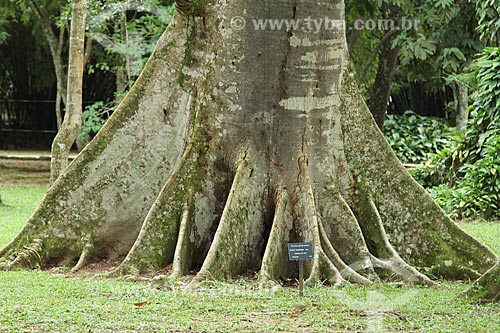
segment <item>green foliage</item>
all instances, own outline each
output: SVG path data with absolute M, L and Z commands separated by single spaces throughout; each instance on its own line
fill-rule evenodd
M 109 55 L 113 55 L 112 59 L 107 60 L 101 59 L 95 67 L 105 71 L 110 71 L 116 73 L 123 73 L 127 76 L 129 87 L 142 69 L 149 56 L 153 51 L 157 41 L 167 26 L 174 12 L 174 4 L 164 5 L 159 1 L 155 0 L 146 2 L 137 2 L 107 1 L 104 6 L 93 6 L 89 9 L 93 14 L 89 20 L 90 36 L 102 46 Z M 90 66 L 89 73 L 93 72 L 95 68 Z
M 435 118 L 426 117 L 420 116 L 411 111 L 407 111 L 402 115 L 387 115 L 384 127 L 385 135 L 399 159 L 404 163 L 423 163 L 427 161 L 431 153 L 437 154 L 448 147 L 450 141 L 456 134 L 455 129 L 449 126 L 445 121 Z
M 112 114 L 113 110 L 113 104 L 105 104 L 101 101 L 100 101 L 86 107 L 82 114 L 82 123 L 79 135 L 80 139 L 84 140 L 86 138 L 90 136 L 94 135 L 101 129 L 105 122 L 108 117 Z
M 467 58 L 459 48 L 455 47 L 451 47 L 449 48 L 444 48 L 442 53 L 439 59 L 445 72 L 451 73 L 455 73 L 459 72 L 461 65 L 467 62 Z
M 476 81 L 474 84 L 477 90 L 471 110 L 466 133 L 464 137 L 458 137 L 455 143 L 451 147 L 435 155 L 423 166 L 414 171 L 415 176 L 425 187 L 436 187 L 431 190 L 431 194 L 451 215 L 460 217 L 481 216 L 485 218 L 499 217 L 500 203 L 500 75 L 498 71 L 500 67 L 500 48 L 485 48 L 471 66 Z
M 488 43 L 492 42 L 494 43 L 500 40 L 499 36 L 500 24 L 500 2 L 497 0 L 476 0 L 476 9 L 478 20 L 478 27 L 477 29 L 480 34 L 481 39 Z
M 402 33 L 394 42 L 394 46 L 398 45 L 398 43 L 402 43 L 400 54 L 400 58 L 403 65 L 407 65 L 416 60 L 427 60 L 431 56 L 435 54 L 437 48 L 435 40 L 428 38 L 422 33 L 418 34 L 415 38 L 410 38 L 406 33 Z
M 0 45 L 4 43 L 10 36 L 10 35 L 6 29 L 8 23 L 6 19 L 6 18 L 0 16 Z
M 444 0 L 442 1 L 422 1 L 415 9 L 415 16 L 420 20 L 420 27 L 418 31 L 401 31 L 393 42 L 393 47 L 400 47 L 400 62 L 395 77 L 399 79 L 393 86 L 393 91 L 397 91 L 401 87 L 406 87 L 420 84 L 426 89 L 425 93 L 434 94 L 442 92 L 444 84 L 449 84 L 448 78 L 452 76 L 457 79 L 457 74 L 462 74 L 472 60 L 475 54 L 484 48 L 476 33 L 475 5 L 467 0 Z

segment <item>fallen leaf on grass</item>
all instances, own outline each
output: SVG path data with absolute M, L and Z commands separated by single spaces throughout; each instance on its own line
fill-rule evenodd
M 21 306 L 14 306 L 13 308 L 13 312 L 23 312 L 24 310 L 25 309 Z
M 137 307 L 145 306 L 151 304 L 151 302 L 147 301 L 143 301 L 145 302 L 134 303 L 133 305 Z
M 312 303 L 312 306 L 318 309 L 319 311 L 321 308 L 321 304 L 317 303 Z
M 303 313 L 308 307 L 308 305 L 300 305 L 293 308 L 290 314 L 291 317 L 296 317 Z

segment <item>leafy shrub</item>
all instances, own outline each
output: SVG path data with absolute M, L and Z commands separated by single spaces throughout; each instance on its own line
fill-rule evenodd
M 101 101 L 100 101 L 86 107 L 82 114 L 82 123 L 79 135 L 80 139 L 84 140 L 94 135 L 101 129 L 107 118 L 112 114 L 113 110 L 113 104 L 105 104 Z
M 434 197 L 451 216 L 462 217 L 481 216 L 485 218 L 499 217 L 500 199 L 500 77 L 498 71 L 500 67 L 500 48 L 486 48 L 471 66 L 474 74 L 477 93 L 474 98 L 466 133 L 464 137 L 458 137 L 449 150 L 443 150 L 438 154 L 431 155 L 430 160 L 423 166 L 414 171 L 415 178 L 428 188 L 435 187 L 429 190 Z
M 451 139 L 456 135 L 456 131 L 441 119 L 421 116 L 411 111 L 407 111 L 402 115 L 388 115 L 384 124 L 384 129 L 386 137 L 399 159 L 404 163 L 425 163 L 429 158 L 429 154 L 433 153 L 435 154 L 447 148 Z

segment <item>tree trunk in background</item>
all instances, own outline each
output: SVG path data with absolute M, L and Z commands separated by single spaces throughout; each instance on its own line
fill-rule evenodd
M 81 124 L 83 89 L 83 75 L 85 59 L 85 51 L 84 47 L 85 35 L 85 0 L 72 0 L 72 14 L 69 53 L 68 78 L 66 111 L 62 125 L 52 144 L 51 171 L 51 184 L 63 173 L 68 164 L 68 159 L 70 150 L 78 135 Z
M 61 100 L 65 106 L 66 104 L 67 92 L 65 87 L 66 77 L 63 66 L 62 53 L 64 45 L 65 27 L 62 26 L 57 39 L 57 37 L 53 30 L 49 15 L 44 8 L 39 6 L 35 1 L 29 1 L 28 4 L 37 18 L 41 27 L 45 37 L 47 40 L 54 67 L 56 79 L 57 92 L 55 109 L 58 131 L 60 128 L 62 123 Z
M 477 278 L 497 263 L 497 258 L 489 249 L 456 226 L 408 173 L 395 156 L 363 101 L 351 72 L 344 31 L 330 30 L 314 33 L 304 30 L 255 30 L 252 20 L 265 18 L 306 20 L 312 18 L 344 19 L 344 4 L 342 0 L 273 1 L 245 0 L 202 2 L 179 1 L 177 14 L 162 37 L 139 78 L 100 132 L 49 190 L 41 204 L 20 234 L 0 252 L 1 264 L 6 268 L 66 265 L 79 269 L 89 260 L 111 259 L 117 262 L 115 273 L 136 275 L 169 267 L 171 276 L 179 277 L 194 269 L 199 270 L 191 286 L 208 279 L 224 279 L 243 272 L 258 271 L 262 283 L 296 274 L 296 263 L 288 261 L 287 242 L 313 242 L 314 259 L 306 263 L 305 272 L 309 283 L 325 281 L 335 285 L 350 281 L 367 285 L 380 277 L 397 279 L 411 283 L 433 284 L 430 278 Z
M 456 82 L 452 84 L 455 105 L 456 115 L 456 124 L 457 130 L 462 133 L 465 133 L 467 120 L 468 120 L 468 86 L 461 82 Z
M 131 78 L 129 75 L 128 67 L 129 60 L 128 48 L 127 46 L 125 52 L 123 52 L 116 54 L 117 59 L 116 61 L 117 65 L 116 70 L 116 92 L 115 101 L 117 105 L 123 98 L 125 93 L 130 87 L 131 82 Z M 122 15 L 119 24 L 116 28 L 120 30 L 121 36 L 121 40 L 128 44 L 127 22 L 125 15 Z
M 396 34 L 394 34 L 383 44 L 381 48 L 378 67 L 375 81 L 371 89 L 370 97 L 368 102 L 368 106 L 379 128 L 383 131 L 385 116 L 387 113 L 392 83 L 398 60 L 399 48 L 392 48 L 391 44 Z
M 348 40 L 348 48 L 350 51 L 352 53 L 356 46 L 358 40 L 361 34 L 361 30 L 359 29 L 353 29 L 350 33 Z

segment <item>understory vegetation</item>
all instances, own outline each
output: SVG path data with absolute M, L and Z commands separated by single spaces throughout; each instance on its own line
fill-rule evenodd
M 215 283 L 193 291 L 183 290 L 184 280 L 173 280 L 166 283 L 153 280 L 147 282 L 135 283 L 120 279 L 108 279 L 89 270 L 76 275 L 63 268 L 58 268 L 51 271 L 17 271 L 0 273 L 0 331 L 5 332 L 189 332 L 337 332 L 364 331 L 377 328 L 381 331 L 454 332 L 497 332 L 500 328 L 500 304 L 479 305 L 456 297 L 471 285 L 469 281 L 443 282 L 433 288 L 392 284 L 378 284 L 373 286 L 347 285 L 341 288 L 326 288 L 321 285 L 306 287 L 304 297 L 299 297 L 293 281 L 282 281 L 286 288 L 261 289 L 250 277 L 241 277 L 231 284 Z M 45 186 L 9 186 L 0 186 L 0 191 L 5 204 L 0 210 L 0 248 L 14 237 L 38 204 L 46 190 Z M 500 255 L 500 224 L 484 222 L 461 223 L 462 227 L 486 243 Z
M 388 116 L 386 137 L 400 159 L 405 163 L 421 163 L 411 173 L 428 190 L 436 201 L 454 218 L 476 218 L 493 219 L 499 217 L 500 191 L 499 163 L 500 159 L 500 89 L 500 75 L 497 70 L 500 66 L 500 49 L 491 47 L 484 49 L 470 67 L 471 71 L 467 77 L 469 84 L 476 87 L 473 102 L 469 109 L 470 114 L 465 133 L 461 135 L 442 121 L 419 116 L 409 112 L 401 116 Z
M 431 154 L 436 154 L 448 148 L 450 141 L 454 139 L 458 134 L 454 127 L 450 126 L 446 121 L 436 118 L 421 116 L 412 111 L 407 111 L 402 115 L 387 115 L 384 127 L 385 135 L 394 151 L 402 162 L 408 164 L 417 164 L 427 162 Z

